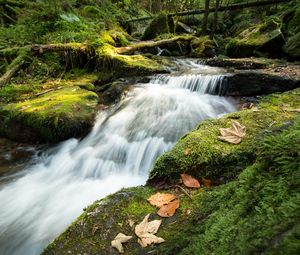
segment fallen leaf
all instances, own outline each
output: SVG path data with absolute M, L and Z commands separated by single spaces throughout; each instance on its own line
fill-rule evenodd
M 142 247 L 146 247 L 152 243 L 157 244 L 164 242 L 166 241 L 162 238 L 155 236 L 161 224 L 162 220 L 155 220 L 148 222 L 148 217 L 149 219 L 150 214 L 147 214 L 141 223 L 136 226 L 135 229 L 135 234 L 139 237 L 138 242 Z
M 166 205 L 162 206 L 158 211 L 157 214 L 162 217 L 170 217 L 174 215 L 176 211 L 179 206 L 180 202 L 179 203 L 179 199 L 177 199 L 171 202 Z
M 128 221 L 129 226 L 132 227 L 133 227 L 134 223 L 135 224 L 134 220 L 130 219 Z
M 151 196 L 147 199 L 151 205 L 153 205 L 159 208 L 166 204 L 167 204 L 177 198 L 175 195 L 167 193 L 163 193 L 157 192 L 157 193 Z
M 186 174 L 181 174 L 181 178 L 183 182 L 184 185 L 189 188 L 199 188 L 200 186 L 200 185 L 199 181 L 190 175 Z
M 209 188 L 210 186 L 211 188 L 211 183 L 212 183 L 210 179 L 204 179 L 203 182 L 205 187 Z
M 186 149 L 185 149 L 184 153 L 186 156 L 189 155 L 190 151 L 190 149 L 188 148 Z
M 219 139 L 226 141 L 233 144 L 237 144 L 241 142 L 241 138 L 245 136 L 246 135 L 245 126 L 241 125 L 239 122 L 235 121 L 233 121 L 232 126 L 231 128 L 220 128 L 220 130 L 221 136 L 218 136 Z
M 122 243 L 124 243 L 128 241 L 133 237 L 131 236 L 127 236 L 122 233 L 119 233 L 111 243 L 112 247 L 116 248 L 119 252 L 120 253 L 124 253 L 124 249 Z

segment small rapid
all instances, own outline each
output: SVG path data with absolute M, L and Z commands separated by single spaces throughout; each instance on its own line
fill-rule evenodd
M 50 242 L 80 215 L 84 207 L 97 200 L 124 187 L 137 186 L 145 183 L 149 172 L 157 157 L 171 148 L 182 135 L 195 127 L 199 121 L 210 118 L 217 118 L 226 113 L 237 110 L 230 99 L 218 95 L 222 89 L 224 75 L 220 75 L 220 70 L 208 67 L 191 62 L 180 60 L 177 65 L 182 66 L 181 73 L 154 76 L 148 84 L 135 84 L 121 102 L 98 114 L 93 130 L 82 140 L 70 139 L 42 153 L 34 165 L 23 170 L 25 174 L 13 181 L 2 185 L 0 192 L 0 255 L 30 255 L 39 254 L 46 245 Z

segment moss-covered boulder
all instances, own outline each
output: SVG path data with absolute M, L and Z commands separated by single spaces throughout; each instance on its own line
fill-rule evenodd
M 96 109 L 98 102 L 98 97 L 96 93 L 81 88 L 77 86 L 65 86 L 56 89 L 47 93 L 43 93 L 27 100 L 8 104 L 0 106 L 0 134 L 13 140 L 26 141 L 37 141 L 57 142 L 72 137 L 77 137 L 86 133 L 90 130 L 93 125 Z
M 168 16 L 167 14 L 163 13 L 162 13 L 155 17 L 150 24 L 146 29 L 142 37 L 142 40 L 148 40 L 153 39 L 159 35 L 161 34 L 170 33 L 174 33 L 174 23 L 173 18 L 169 17 Z
M 288 40 L 284 47 L 284 52 L 290 59 L 295 60 L 300 60 L 300 32 L 295 35 L 289 38 L 288 39 Z
M 153 169 L 150 174 L 149 183 L 158 183 L 162 181 L 169 182 L 173 182 L 178 180 L 181 173 L 189 173 L 199 178 L 209 178 L 218 182 L 221 181 L 229 180 L 248 165 L 253 163 L 255 152 L 255 145 L 260 139 L 262 134 L 272 128 L 282 125 L 297 114 L 293 109 L 299 108 L 300 102 L 300 88 L 281 94 L 275 94 L 262 98 L 257 110 L 245 110 L 229 114 L 220 119 L 203 121 L 198 127 L 181 138 L 171 151 L 167 152 L 159 157 Z M 241 143 L 237 145 L 233 145 L 219 140 L 220 128 L 231 126 L 232 120 L 238 120 L 242 125 L 246 126 L 247 134 L 243 139 Z M 188 148 L 189 154 L 184 153 Z
M 215 55 L 215 51 L 214 42 L 208 37 L 210 36 L 204 36 L 202 37 L 196 38 L 191 41 L 191 56 L 194 57 L 214 57 Z
M 146 214 L 151 213 L 151 219 L 158 219 L 155 208 L 148 203 L 147 198 L 158 191 L 148 186 L 125 189 L 120 191 L 89 206 L 84 212 L 71 226 L 43 251 L 42 255 L 59 254 L 118 254 L 117 250 L 111 247 L 111 242 L 119 232 L 134 236 L 129 242 L 124 244 L 125 254 L 229 254 L 298 254 L 300 247 L 299 242 L 300 228 L 299 224 L 300 206 L 298 202 L 300 193 L 299 187 L 300 183 L 299 169 L 300 161 L 299 149 L 300 141 L 300 119 L 295 120 L 297 113 L 287 114 L 278 110 L 277 114 L 283 116 L 283 120 L 279 124 L 278 119 L 274 118 L 275 124 L 264 126 L 264 132 L 259 133 L 247 163 L 240 166 L 239 173 L 234 180 L 226 184 L 193 190 L 183 190 L 174 186 L 165 191 L 175 194 L 180 200 L 180 206 L 174 216 L 167 219 L 163 219 L 157 236 L 164 238 L 167 242 L 157 245 L 141 248 L 134 233 L 134 226 L 143 220 Z M 269 97 L 260 104 L 268 106 L 268 111 L 277 111 L 281 104 L 295 99 L 300 90 L 284 94 Z M 228 172 L 232 169 L 229 165 L 218 162 L 216 172 Z M 221 142 L 216 140 L 209 144 L 218 146 Z M 213 161 L 219 157 L 218 153 L 215 157 L 211 156 L 208 160 Z M 197 151 L 199 157 L 203 158 L 205 152 Z M 264 122 L 259 115 L 256 121 L 260 124 Z M 202 132 L 210 133 L 210 129 L 203 129 Z M 212 127 L 217 124 L 213 121 L 210 121 Z M 170 171 L 175 171 L 170 164 Z M 253 128 L 258 131 L 257 127 L 250 126 Z M 233 147 L 237 145 L 227 145 Z
M 281 23 L 274 20 L 258 25 L 252 27 L 240 33 L 237 37 L 230 40 L 226 47 L 226 52 L 228 56 L 233 57 L 244 57 L 265 55 L 271 57 L 280 57 L 282 52 L 282 48 L 285 43 L 285 40 L 281 30 Z

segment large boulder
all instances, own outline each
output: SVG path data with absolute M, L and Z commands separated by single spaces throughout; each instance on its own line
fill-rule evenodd
M 159 35 L 161 34 L 168 33 L 174 33 L 174 22 L 172 17 L 168 17 L 168 15 L 164 13 L 160 13 L 157 17 L 156 16 L 150 24 L 146 29 L 142 37 L 143 40 L 148 40 L 153 39 Z
M 282 48 L 285 43 L 285 40 L 281 30 L 281 24 L 273 20 L 268 22 L 258 25 L 252 27 L 240 33 L 237 37 L 230 40 L 226 47 L 226 52 L 228 56 L 233 57 L 248 57 L 258 55 L 265 55 L 269 57 L 280 57 L 282 52 Z
M 13 140 L 24 141 L 37 141 L 56 142 L 67 139 L 71 137 L 77 137 L 87 133 L 92 128 L 96 111 L 96 107 L 98 103 L 98 97 L 96 93 L 81 88 L 77 86 L 66 86 L 68 87 L 59 88 L 53 91 L 39 95 L 31 99 L 23 101 L 0 106 L 0 134 Z

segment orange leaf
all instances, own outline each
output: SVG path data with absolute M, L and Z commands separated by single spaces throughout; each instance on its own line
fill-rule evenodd
M 203 182 L 205 187 L 209 188 L 210 186 L 211 188 L 212 181 L 209 179 L 204 179 Z
M 159 208 L 160 208 L 164 205 L 169 203 L 177 198 L 175 195 L 167 193 L 159 193 L 159 192 L 151 196 L 147 199 L 151 205 L 153 205 Z
M 179 199 L 177 199 L 171 202 L 166 205 L 163 206 L 158 210 L 157 214 L 162 217 L 170 217 L 174 215 L 176 211 L 176 210 L 179 206 L 180 202 L 179 203 Z
M 200 184 L 198 180 L 191 176 L 187 174 L 181 174 L 181 178 L 185 186 L 189 188 L 199 188 L 200 186 Z

